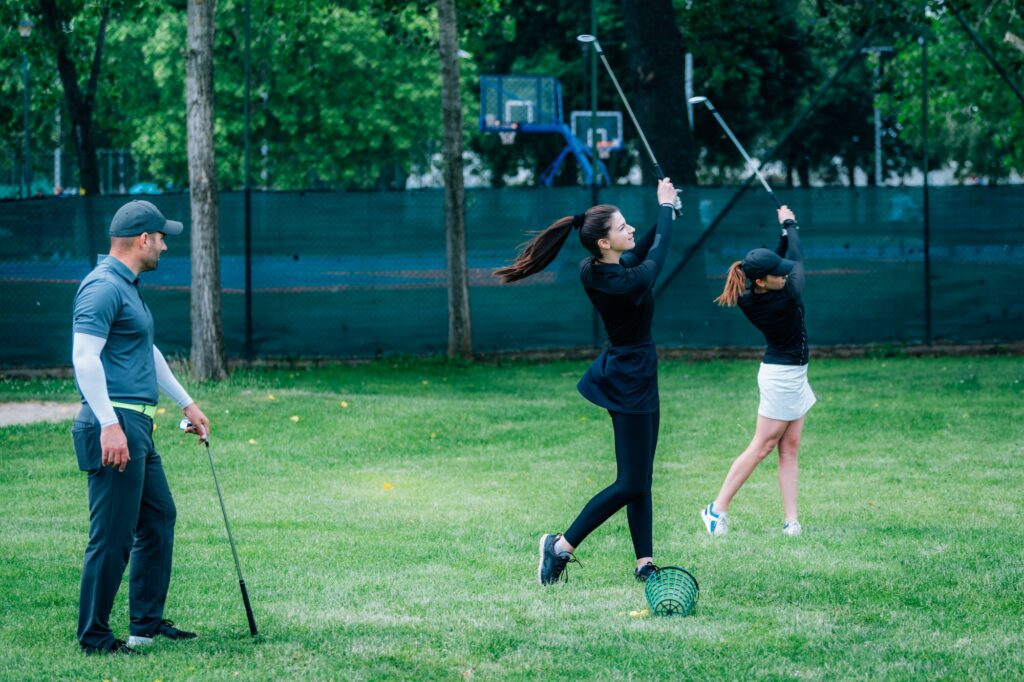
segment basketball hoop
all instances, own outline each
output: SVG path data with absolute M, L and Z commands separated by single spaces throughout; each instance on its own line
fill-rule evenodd
M 610 159 L 612 148 L 616 142 L 612 141 L 598 141 L 596 146 L 597 146 L 598 155 L 600 159 L 605 160 Z
M 516 137 L 516 133 L 515 129 L 510 131 L 500 131 L 498 132 L 502 145 L 513 145 L 515 141 Z

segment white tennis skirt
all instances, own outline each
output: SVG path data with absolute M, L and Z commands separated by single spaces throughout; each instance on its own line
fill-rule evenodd
M 759 415 L 767 418 L 784 421 L 794 421 L 804 416 L 816 402 L 816 398 L 807 380 L 808 365 L 782 365 L 761 363 L 758 375 L 758 382 L 760 393 Z

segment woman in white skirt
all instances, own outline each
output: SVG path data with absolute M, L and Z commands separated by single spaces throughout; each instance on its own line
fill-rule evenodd
M 800 535 L 801 529 L 797 514 L 798 453 L 805 416 L 816 400 L 807 379 L 808 347 L 802 296 L 805 277 L 799 241 L 799 230 L 793 211 L 784 206 L 777 211 L 783 234 L 775 251 L 764 248 L 754 249 L 730 267 L 723 293 L 715 301 L 722 306 L 737 306 L 765 337 L 766 349 L 758 375 L 760 401 L 755 434 L 749 445 L 734 461 L 715 500 L 700 511 L 709 535 L 724 535 L 728 529 L 727 512 L 732 499 L 759 463 L 777 447 L 779 455 L 778 476 L 784 512 L 783 533 L 788 536 Z

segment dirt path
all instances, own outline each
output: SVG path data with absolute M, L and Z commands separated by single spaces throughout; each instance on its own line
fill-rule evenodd
M 55 422 L 71 420 L 80 408 L 80 404 L 76 403 L 42 402 L 2 402 L 0 406 L 0 427 L 44 421 Z

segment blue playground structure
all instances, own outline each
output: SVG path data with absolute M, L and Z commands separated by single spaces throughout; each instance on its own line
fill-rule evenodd
M 572 153 L 581 170 L 585 184 L 592 184 L 594 176 L 594 162 L 599 167 L 602 183 L 605 187 L 610 184 L 608 170 L 600 158 L 594 158 L 593 150 L 576 137 L 563 117 L 561 87 L 557 79 L 545 76 L 485 75 L 481 77 L 481 113 L 479 121 L 480 131 L 487 133 L 560 133 L 565 141 L 565 146 L 557 157 L 540 175 L 540 181 L 545 186 L 551 186 L 566 157 Z

